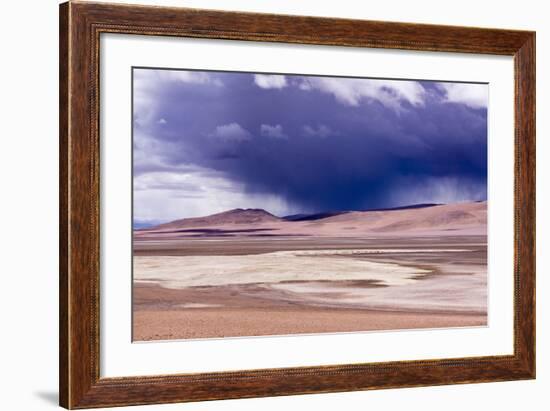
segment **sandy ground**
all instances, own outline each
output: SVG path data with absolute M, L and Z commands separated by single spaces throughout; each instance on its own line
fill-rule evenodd
M 183 310 L 139 311 L 134 312 L 134 340 L 138 341 L 253 336 L 323 333 L 407 329 L 471 326 L 481 326 L 487 324 L 485 315 L 467 314 L 457 314 L 371 311 L 370 310 L 332 309 L 295 307 L 289 308 L 252 309 L 248 308 L 195 308 Z
M 447 236 L 373 239 L 369 238 L 233 238 L 167 239 L 135 242 L 134 273 L 134 340 L 178 339 L 357 331 L 473 326 L 486 325 L 486 236 Z

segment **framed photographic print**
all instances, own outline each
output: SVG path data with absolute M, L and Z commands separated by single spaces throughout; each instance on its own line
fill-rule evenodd
M 70 409 L 525 379 L 535 378 L 535 36 L 533 32 L 139 6 L 71 2 L 60 5 L 60 404 Z

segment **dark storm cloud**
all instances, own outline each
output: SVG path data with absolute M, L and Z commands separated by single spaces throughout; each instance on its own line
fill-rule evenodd
M 434 191 L 452 200 L 481 200 L 486 198 L 487 159 L 487 108 L 451 97 L 443 84 L 425 82 L 383 83 L 324 79 L 293 76 L 255 79 L 253 74 L 235 73 L 210 73 L 196 77 L 188 76 L 180 81 L 148 74 L 135 86 L 147 90 L 136 94 L 134 118 L 135 135 L 146 135 L 152 142 L 151 149 L 160 159 L 157 168 L 192 166 L 221 173 L 229 180 L 243 185 L 247 193 L 276 195 L 299 208 L 315 211 L 379 208 L 432 200 Z M 478 89 L 487 86 L 469 85 Z

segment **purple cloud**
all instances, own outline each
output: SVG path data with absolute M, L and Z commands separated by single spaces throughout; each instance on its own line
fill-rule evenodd
M 216 189 L 217 198 L 235 199 L 231 203 L 250 207 L 259 206 L 283 212 L 296 210 L 319 211 L 389 207 L 418 202 L 472 200 L 486 200 L 487 170 L 487 103 L 488 85 L 413 81 L 338 78 L 244 73 L 175 71 L 178 75 L 146 69 L 134 69 L 134 170 L 188 173 L 186 179 L 203 179 L 202 188 L 214 181 L 202 178 L 209 172 L 232 190 Z M 212 195 L 207 190 L 196 195 L 204 195 L 204 201 Z M 201 170 L 199 175 L 189 170 Z

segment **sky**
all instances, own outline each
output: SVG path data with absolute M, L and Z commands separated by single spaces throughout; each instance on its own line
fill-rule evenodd
M 305 213 L 386 208 L 423 203 L 445 203 L 486 200 L 487 194 L 487 119 L 488 85 L 463 83 L 291 75 L 133 68 L 133 159 L 134 221 L 139 224 L 164 222 L 176 219 L 208 215 L 236 208 L 262 208 L 278 216 Z

